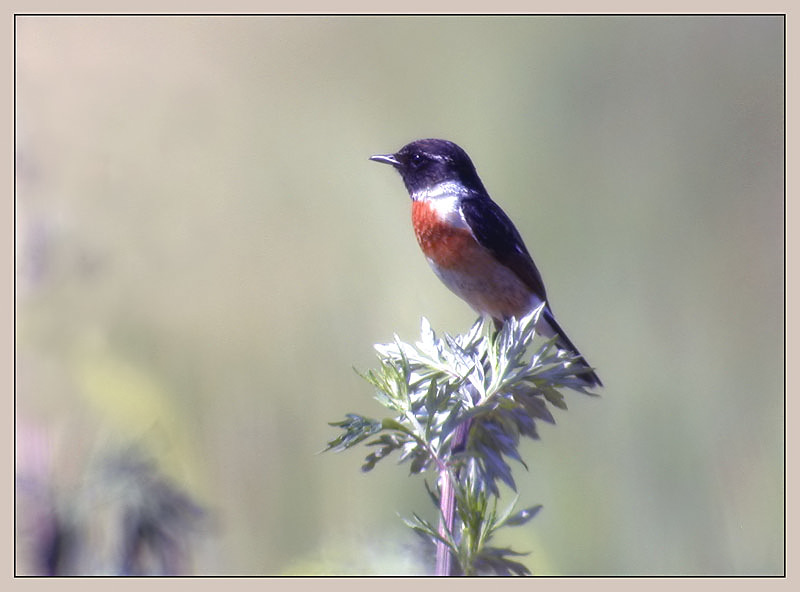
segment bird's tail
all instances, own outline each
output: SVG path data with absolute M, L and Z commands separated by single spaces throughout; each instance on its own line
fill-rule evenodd
M 567 350 L 580 357 L 579 363 L 588 370 L 580 376 L 588 388 L 602 387 L 603 384 L 596 373 L 589 364 L 586 359 L 568 337 L 566 332 L 560 327 L 548 305 L 544 307 L 540 320 L 539 327 L 543 333 L 549 337 L 556 336 L 556 344 L 559 348 Z

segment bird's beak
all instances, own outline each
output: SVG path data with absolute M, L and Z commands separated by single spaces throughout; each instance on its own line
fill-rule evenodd
M 380 163 L 389 164 L 396 167 L 400 166 L 401 164 L 394 154 L 388 154 L 384 155 L 373 155 L 369 159 Z

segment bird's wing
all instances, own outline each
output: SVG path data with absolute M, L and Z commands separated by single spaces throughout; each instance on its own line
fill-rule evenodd
M 542 300 L 546 300 L 545 288 L 541 277 L 519 233 L 503 210 L 488 197 L 478 196 L 468 196 L 461 200 L 461 210 L 465 220 L 477 242 L 489 251 L 502 264 L 511 270 Z

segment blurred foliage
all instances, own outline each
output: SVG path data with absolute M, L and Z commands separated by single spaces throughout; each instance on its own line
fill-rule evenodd
M 413 331 L 421 314 L 451 334 L 469 328 L 473 314 L 431 274 L 413 239 L 406 196 L 394 181 L 369 165 L 367 158 L 420 137 L 450 138 L 469 151 L 488 190 L 514 220 L 537 262 L 560 321 L 591 361 L 603 370 L 604 402 L 579 398 L 556 430 L 540 429 L 547 446 L 520 446 L 532 472 L 516 477 L 523 508 L 540 501 L 548 508 L 529 524 L 502 534 L 501 544 L 532 550 L 529 567 L 537 574 L 776 574 L 784 568 L 783 132 L 784 24 L 781 17 L 16 17 L 16 418 L 46 435 L 17 447 L 18 465 L 30 463 L 58 483 L 78 480 L 85 456 L 114 445 L 141 447 L 219 523 L 219 530 L 193 563 L 196 574 L 277 574 L 313 566 L 335 573 L 402 571 L 405 529 L 385 507 L 407 516 L 426 499 L 405 476 L 377 467 L 370 479 L 358 479 L 354 455 L 316 456 L 330 418 L 364 406 L 364 388 L 350 367 L 369 367 L 372 343 Z M 363 550 L 369 561 L 344 560 L 331 549 Z
M 47 475 L 19 472 L 17 478 L 17 507 L 23 519 L 18 524 L 18 533 L 24 537 L 30 571 L 35 574 L 64 576 L 77 575 L 178 575 L 191 573 L 193 552 L 199 547 L 198 541 L 207 534 L 207 520 L 203 510 L 189 497 L 165 478 L 152 461 L 146 459 L 135 449 L 112 453 L 106 452 L 88 465 L 77 483 L 67 490 L 63 484 L 41 479 Z

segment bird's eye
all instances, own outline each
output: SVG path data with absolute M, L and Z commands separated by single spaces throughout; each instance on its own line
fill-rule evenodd
M 424 156 L 418 152 L 414 152 L 410 157 L 410 163 L 414 168 L 418 167 L 422 164 L 424 160 Z

